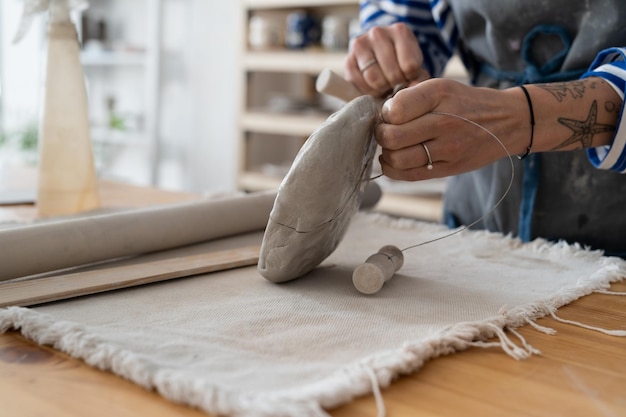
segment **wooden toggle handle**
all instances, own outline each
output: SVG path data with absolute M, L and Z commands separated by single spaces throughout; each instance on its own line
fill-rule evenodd
M 320 93 L 330 95 L 348 102 L 358 97 L 364 95 L 353 84 L 347 81 L 342 77 L 329 69 L 324 69 L 319 75 L 316 81 L 316 90 Z
M 373 294 L 377 292 L 382 288 L 384 283 L 389 280 L 402 265 L 404 260 L 402 251 L 398 248 L 392 245 L 388 245 L 381 248 L 377 253 L 372 255 L 362 264 L 357 267 L 353 273 L 353 283 L 357 290 L 364 294 Z

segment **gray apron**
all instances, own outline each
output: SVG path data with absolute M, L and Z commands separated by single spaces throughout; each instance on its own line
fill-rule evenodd
M 578 79 L 593 61 L 598 52 L 606 48 L 626 46 L 626 1 L 551 0 L 449 0 L 460 34 L 459 50 L 475 85 L 503 88 L 521 84 L 551 82 Z M 515 158 L 515 182 L 509 194 L 496 210 L 475 227 L 515 235 L 527 241 L 537 237 L 575 242 L 621 256 L 626 256 L 626 215 L 622 214 L 626 205 L 626 175 L 595 169 L 587 159 L 586 151 L 569 152 L 551 152 L 531 155 L 522 161 Z M 510 180 L 510 164 L 507 158 L 477 171 L 450 178 L 444 201 L 444 213 L 449 226 L 469 224 L 487 212 L 503 194 Z

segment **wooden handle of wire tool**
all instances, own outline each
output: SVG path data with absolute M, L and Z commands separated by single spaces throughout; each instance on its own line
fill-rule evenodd
M 390 279 L 396 271 L 400 269 L 403 264 L 403 252 L 398 248 L 392 245 L 388 245 L 381 248 L 377 253 L 372 255 L 362 264 L 357 267 L 353 273 L 353 283 L 357 290 L 364 294 L 373 294 L 377 292 L 382 288 L 384 283 Z
M 329 69 L 324 69 L 319 75 L 316 81 L 316 90 L 320 93 L 326 94 L 348 102 L 358 97 L 364 95 L 354 85 L 336 73 Z

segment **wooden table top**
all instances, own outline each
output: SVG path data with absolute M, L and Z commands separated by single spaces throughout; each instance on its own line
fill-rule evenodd
M 401 378 L 382 391 L 388 417 L 531 416 L 626 416 L 626 338 L 609 336 L 597 332 L 558 322 L 551 318 L 543 318 L 537 323 L 557 330 L 557 335 L 546 335 L 527 325 L 519 330 L 529 343 L 543 353 L 518 362 L 496 348 L 483 349 L 477 348 L 429 361 L 415 374 Z M 50 348 L 39 346 L 27 340 L 14 330 L 0 335 L 0 416 L 93 417 L 141 417 L 207 416 L 203 412 L 169 402 L 159 396 L 115 375 L 93 369 L 82 362 Z M 626 296 L 595 294 L 582 298 L 559 310 L 559 317 L 609 329 L 626 329 Z M 141 206 L 194 199 L 195 195 L 102 182 L 100 195 L 105 206 Z M 373 396 L 366 396 L 330 412 L 334 417 L 375 416 L 377 412 Z M 32 206 L 0 206 L 0 220 L 33 218 L 35 212 Z M 626 282 L 612 285 L 613 290 L 626 292 Z

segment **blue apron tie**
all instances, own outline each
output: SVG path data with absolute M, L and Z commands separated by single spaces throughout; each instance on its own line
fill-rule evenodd
M 524 242 L 528 242 L 532 240 L 532 219 L 537 191 L 539 182 L 540 170 L 540 159 L 538 154 L 531 154 L 523 160 L 524 171 L 522 181 L 521 200 L 520 204 L 518 230 L 518 237 Z
M 486 63 L 481 64 L 481 71 L 490 77 L 500 81 L 509 81 L 516 85 L 527 84 L 566 81 L 577 79 L 586 71 L 585 69 L 575 70 L 559 71 L 571 46 L 571 41 L 567 33 L 563 27 L 552 25 L 538 25 L 531 30 L 523 39 L 521 51 L 522 58 L 526 66 L 522 72 L 499 70 Z M 534 40 L 539 34 L 546 35 L 557 35 L 563 44 L 563 48 L 544 64 L 539 66 L 534 61 L 531 56 L 532 46 Z

